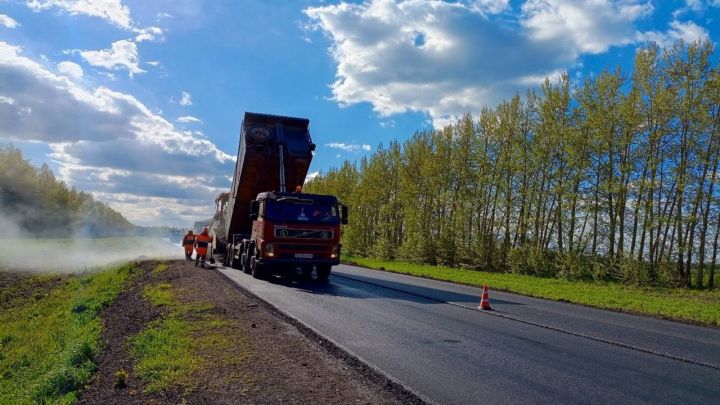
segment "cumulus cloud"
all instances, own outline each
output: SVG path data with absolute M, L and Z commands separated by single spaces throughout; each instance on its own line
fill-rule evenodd
M 310 181 L 314 179 L 320 175 L 320 172 L 318 171 L 314 171 L 316 172 L 309 173 L 306 175 L 305 182 Z
M 347 152 L 371 151 L 371 146 L 367 144 L 350 144 L 335 142 L 331 143 L 324 144 L 327 147 L 336 149 L 340 149 Z
M 2 14 L 0 14 L 0 25 L 5 27 L 8 28 L 15 28 L 19 26 L 20 25 L 17 21 L 6 15 Z
M 675 41 L 682 40 L 687 43 L 690 43 L 698 41 L 706 41 L 710 38 L 707 30 L 691 21 L 686 22 L 672 21 L 670 24 L 670 28 L 665 32 L 651 31 L 638 34 L 638 39 L 642 41 L 652 41 L 664 48 L 670 47 Z
M 90 64 L 112 70 L 117 70 L 126 69 L 131 78 L 133 74 L 143 73 L 146 72 L 138 66 L 139 62 L 137 47 L 136 43 L 128 40 L 121 40 L 112 43 L 111 49 L 107 49 L 96 51 L 79 51 L 80 55 Z
M 233 171 L 234 157 L 221 151 L 210 140 L 197 138 L 194 132 L 180 132 L 170 122 L 151 110 L 133 96 L 102 87 L 88 89 L 67 77 L 54 74 L 38 63 L 23 55 L 21 48 L 0 41 L 0 91 L 0 139 L 48 143 L 51 149 L 51 157 L 60 167 L 59 176 L 68 183 L 93 194 L 125 213 L 131 204 L 107 197 L 114 195 L 134 196 L 145 202 L 141 206 L 153 208 L 146 211 L 134 210 L 128 216 L 139 223 L 150 224 L 170 223 L 179 225 L 191 217 L 177 214 L 178 210 L 192 210 L 203 214 L 194 218 L 204 218 L 212 213 L 212 199 L 216 193 L 229 187 L 227 175 Z
M 192 99 L 191 94 L 185 91 L 181 91 L 181 97 L 179 103 L 180 105 L 185 106 L 191 106 L 192 104 Z
M 28 0 L 28 6 L 35 11 L 42 11 L 52 9 L 57 9 L 75 15 L 86 15 L 101 18 L 119 27 L 129 29 L 132 25 L 132 21 L 129 8 L 122 4 L 122 0 Z
M 581 54 L 604 52 L 612 46 L 632 43 L 636 37 L 635 22 L 653 11 L 650 2 L 635 0 L 528 0 L 520 8 L 514 21 L 491 14 L 510 10 L 509 2 L 498 1 L 449 2 L 433 0 L 392 1 L 372 0 L 360 4 L 344 3 L 305 8 L 311 27 L 326 34 L 333 43 L 329 51 L 337 64 L 336 80 L 332 85 L 332 98 L 342 106 L 368 102 L 380 117 L 411 111 L 426 112 L 437 127 L 467 112 L 479 112 L 483 106 L 492 105 L 550 76 L 555 76 L 574 65 Z
M 676 9 L 673 13 L 673 17 L 677 19 L 679 17 L 690 12 L 699 13 L 703 12 L 707 6 L 704 4 L 704 0 L 685 0 L 685 4 L 683 7 Z M 708 5 L 712 6 L 712 0 L 708 1 Z
M 142 28 L 134 30 L 139 34 L 135 37 L 135 41 L 139 43 L 145 41 L 163 41 L 164 39 L 163 34 L 163 30 L 158 27 L 151 26 L 151 27 Z
M 510 8 L 509 0 L 475 0 L 470 2 L 470 5 L 476 10 L 482 13 L 491 14 L 497 14 L 506 11 Z
M 180 116 L 182 117 L 178 117 L 176 121 L 182 123 L 201 123 L 203 122 L 199 119 L 195 117 L 191 116 Z
M 565 47 L 569 52 L 578 53 L 603 53 L 611 46 L 633 43 L 635 31 L 634 22 L 652 12 L 653 8 L 650 2 L 633 1 L 587 0 L 583 1 L 567 0 L 529 0 L 522 5 L 523 17 L 522 23 L 533 38 L 539 41 L 551 41 L 564 42 Z
M 77 80 L 82 78 L 84 74 L 83 70 L 81 66 L 73 62 L 69 61 L 64 61 L 59 63 L 58 63 L 57 67 L 59 72 Z

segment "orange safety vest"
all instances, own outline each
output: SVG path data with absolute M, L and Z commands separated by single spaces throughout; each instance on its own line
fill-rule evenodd
M 195 241 L 196 235 L 188 235 L 190 234 L 186 235 L 185 236 L 183 240 L 183 245 L 194 245 Z
M 212 242 L 212 237 L 209 235 L 205 235 L 201 234 L 196 237 L 196 247 L 199 249 L 207 249 L 208 245 Z

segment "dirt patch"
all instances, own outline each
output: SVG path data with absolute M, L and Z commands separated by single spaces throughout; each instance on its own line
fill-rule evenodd
M 83 394 L 80 403 L 207 403 L 252 403 L 256 404 L 283 403 L 399 403 L 407 401 L 385 378 L 362 368 L 360 364 L 354 364 L 352 358 L 333 352 L 333 348 L 289 322 L 263 303 L 237 288 L 216 271 L 200 269 L 181 261 L 169 261 L 164 271 L 153 271 L 157 266 L 157 262 L 147 262 L 140 265 L 140 271 L 114 303 L 101 313 L 105 328 L 103 336 L 107 346 L 97 359 L 98 371 L 90 385 Z M 222 332 L 217 339 L 231 339 L 237 344 L 218 343 L 219 350 L 207 345 L 197 348 L 200 356 L 208 361 L 186 383 L 161 392 L 149 394 L 133 371 L 133 362 L 128 351 L 128 338 L 140 332 L 150 322 L 164 316 L 163 308 L 151 305 L 143 296 L 145 286 L 168 282 L 179 300 L 196 305 L 203 304 L 222 322 Z M 116 387 L 117 371 L 122 369 L 128 372 L 124 387 Z
M 143 385 L 132 372 L 132 362 L 128 353 L 127 338 L 136 334 L 142 330 L 146 324 L 160 317 L 163 312 L 161 308 L 151 305 L 143 296 L 144 287 L 155 279 L 157 275 L 152 272 L 156 265 L 154 262 L 145 262 L 137 265 L 137 273 L 129 280 L 124 289 L 111 305 L 101 311 L 101 317 L 104 329 L 102 334 L 104 349 L 96 359 L 97 371 L 90 384 L 84 392 L 79 402 L 88 404 L 105 403 L 143 403 L 152 398 L 143 395 Z M 124 389 L 115 389 L 116 373 L 121 370 L 128 371 Z

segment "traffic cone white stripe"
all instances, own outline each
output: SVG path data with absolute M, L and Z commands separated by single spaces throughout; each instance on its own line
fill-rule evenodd
M 480 304 L 477 309 L 488 310 L 492 310 L 489 299 L 489 291 L 487 285 L 486 285 L 484 286 L 483 287 L 483 291 Z

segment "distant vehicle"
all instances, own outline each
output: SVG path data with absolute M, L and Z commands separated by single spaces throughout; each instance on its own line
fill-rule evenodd
M 339 264 L 341 248 L 341 224 L 347 224 L 348 216 L 347 207 L 339 203 L 335 196 L 308 194 L 301 192 L 315 148 L 310 136 L 308 119 L 245 112 L 231 193 L 221 193 L 216 200 L 216 212 L 211 225 L 217 251 L 231 267 L 241 269 L 257 278 L 270 273 L 294 272 L 299 269 L 310 279 L 327 280 L 331 272 L 331 266 Z

